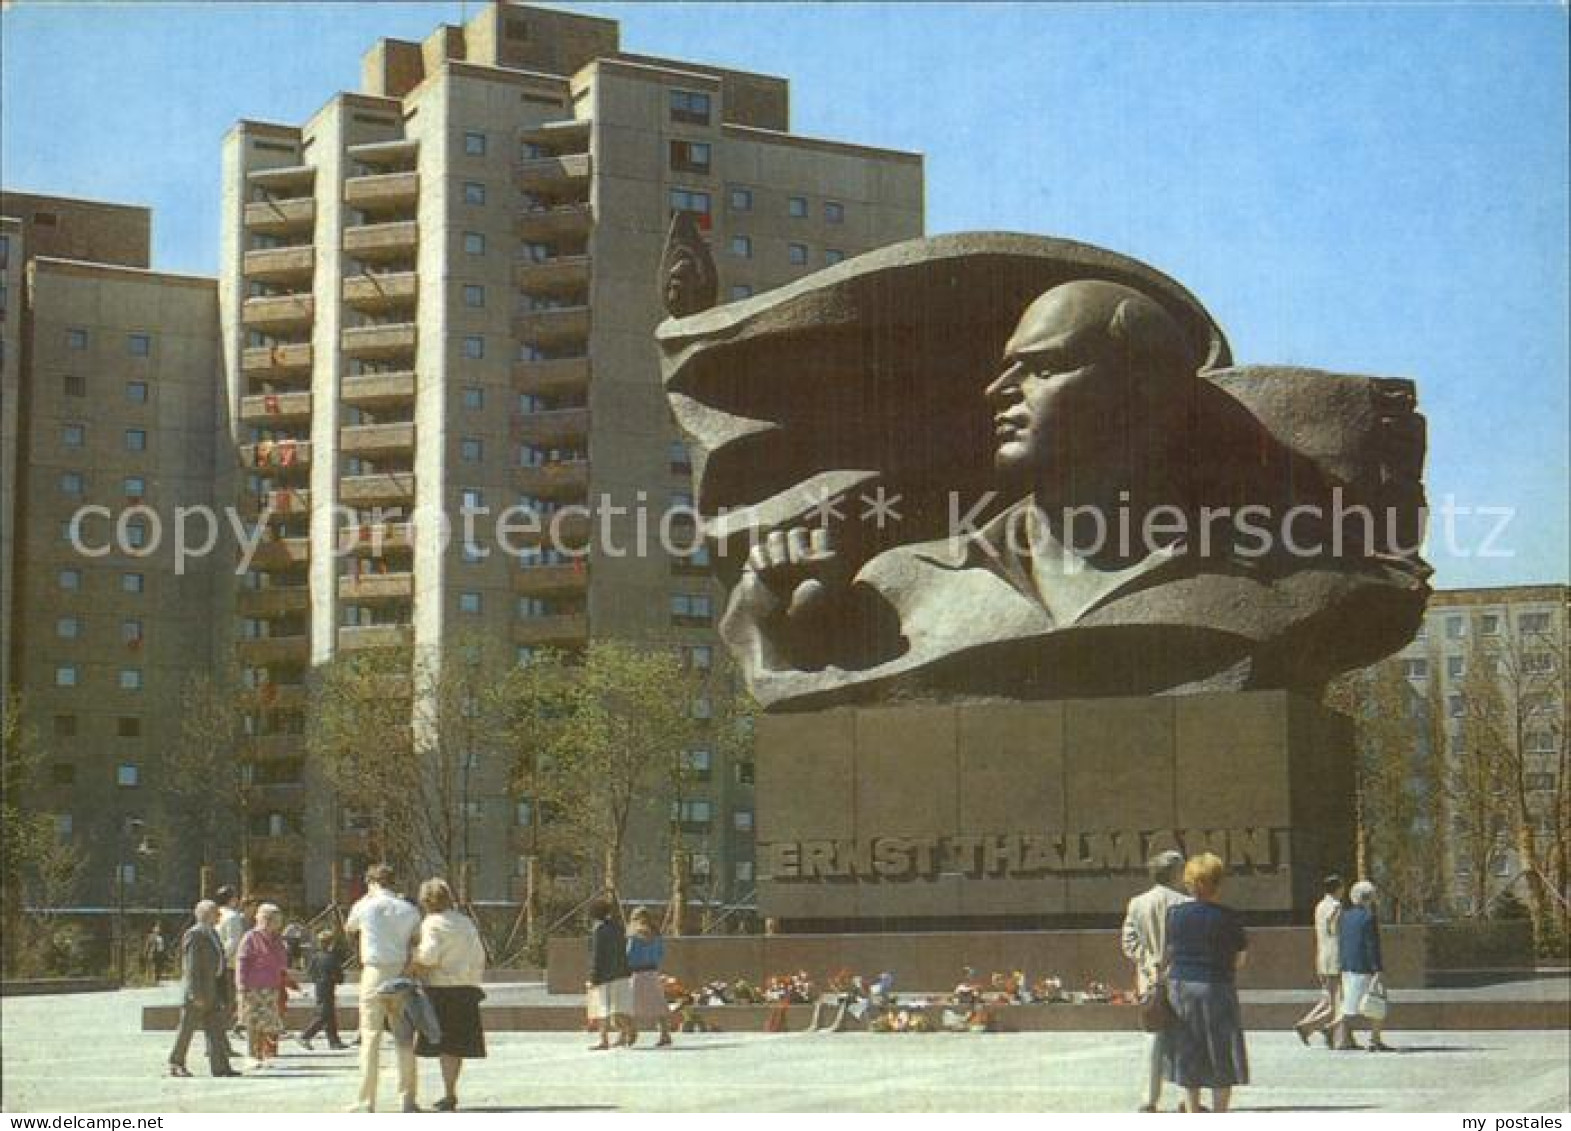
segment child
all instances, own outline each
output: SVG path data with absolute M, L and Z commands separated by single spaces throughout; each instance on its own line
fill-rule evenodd
M 316 935 L 317 948 L 308 965 L 307 974 L 314 986 L 317 1013 L 311 1024 L 300 1036 L 301 1043 L 308 1049 L 312 1048 L 311 1041 L 317 1034 L 325 1031 L 331 1049 L 342 1049 L 348 1047 L 340 1040 L 336 1016 L 336 988 L 344 978 L 343 960 L 335 944 L 333 931 L 323 930 Z

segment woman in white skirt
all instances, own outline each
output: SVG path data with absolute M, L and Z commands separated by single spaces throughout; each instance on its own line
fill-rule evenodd
M 1351 906 L 1342 912 L 1338 926 L 1342 1016 L 1338 1021 L 1345 1041 L 1351 1041 L 1351 1019 L 1361 1016 L 1369 1022 L 1371 1033 L 1368 1050 L 1372 1052 L 1393 1051 L 1382 1039 L 1387 1010 L 1378 924 L 1375 913 L 1376 887 L 1368 881 L 1359 881 L 1350 890 Z
M 590 977 L 587 986 L 589 1019 L 595 1023 L 600 1039 L 591 1051 L 610 1049 L 609 1034 L 614 1027 L 619 1035 L 617 1047 L 631 1046 L 639 1035 L 632 1019 L 632 987 L 626 952 L 626 936 L 611 899 L 602 896 L 591 903 L 588 914 L 595 922 L 589 941 Z
M 670 1047 L 672 1043 L 669 1015 L 660 968 L 664 954 L 664 943 L 652 917 L 644 907 L 632 911 L 629 921 L 630 931 L 627 948 L 632 981 L 632 1011 L 637 1026 L 657 1028 L 660 1034 L 656 1047 Z

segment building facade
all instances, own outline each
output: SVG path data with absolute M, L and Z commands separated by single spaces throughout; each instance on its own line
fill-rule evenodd
M 923 175 L 919 156 L 791 135 L 786 80 L 622 53 L 615 22 L 501 2 L 419 44 L 385 39 L 364 56 L 361 92 L 338 94 L 301 126 L 241 121 L 226 138 L 219 294 L 227 438 L 239 462 L 219 468 L 220 494 L 251 516 L 268 515 L 268 541 L 219 600 L 244 680 L 274 703 L 254 735 L 255 838 L 247 845 L 255 888 L 296 905 L 319 905 L 362 870 L 365 848 L 352 806 L 330 798 L 306 757 L 303 719 L 306 673 L 342 653 L 398 645 L 439 666 L 455 641 L 478 640 L 521 661 L 545 646 L 571 653 L 597 637 L 681 647 L 694 668 L 714 665 L 719 596 L 703 552 L 671 554 L 639 537 L 689 498 L 689 468 L 664 402 L 651 333 L 662 315 L 656 272 L 674 212 L 692 212 L 711 242 L 723 300 L 776 286 L 852 254 L 923 233 Z M 693 749 L 694 789 L 681 814 L 694 854 L 695 889 L 723 903 L 744 900 L 752 888 L 751 775 L 707 746 Z M 507 760 L 478 753 L 464 810 L 473 897 L 493 901 L 520 896 L 527 810 L 511 795 Z M 630 860 L 626 896 L 658 899 L 669 889 L 668 868 L 654 851 Z M 503 547 L 491 533 L 498 516 L 516 507 L 542 527 Z M 655 820 L 633 838 L 647 848 L 660 833 Z M 436 537 L 445 515 L 456 536 Z
M 29 803 L 55 815 L 58 836 L 83 854 L 74 902 L 104 908 L 122 898 L 155 904 L 185 898 L 196 870 L 170 813 L 169 756 L 181 741 L 181 696 L 188 679 L 212 663 L 211 563 L 196 561 L 177 571 L 165 521 L 178 508 L 211 504 L 215 459 L 218 353 L 216 284 L 210 279 L 149 270 L 150 214 L 144 208 L 7 192 L 0 199 L 0 277 L 3 462 L 0 472 L 0 582 L 3 588 L 5 686 L 15 691 L 42 757 Z

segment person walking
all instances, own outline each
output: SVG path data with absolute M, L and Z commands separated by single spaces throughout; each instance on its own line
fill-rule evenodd
M 422 883 L 418 899 L 424 913 L 413 961 L 413 974 L 425 982 L 425 993 L 435 1013 L 440 1031 L 440 1041 L 430 1042 L 423 1033 L 416 1037 L 416 1056 L 438 1058 L 444 1086 L 444 1097 L 432 1106 L 439 1112 L 457 1111 L 457 1086 L 465 1059 L 485 1058 L 486 1052 L 480 1007 L 486 955 L 476 923 L 457 908 L 453 892 L 446 881 L 435 877 Z
M 1349 892 L 1351 905 L 1343 910 L 1338 926 L 1341 989 L 1339 1026 L 1350 1042 L 1352 1038 L 1352 1019 L 1361 1016 L 1368 1021 L 1370 1028 L 1369 1052 L 1394 1051 L 1382 1038 L 1388 1007 L 1376 910 L 1377 890 L 1370 881 L 1358 881 Z
M 224 948 L 226 967 L 231 973 L 235 968 L 240 944 L 248 928 L 245 918 L 239 909 L 237 893 L 232 887 L 222 886 L 216 892 L 214 898 L 219 910 L 216 930 Z M 238 1015 L 238 999 L 235 989 L 235 984 L 232 977 L 226 979 L 224 1005 L 227 1031 L 231 1029 L 240 1033 Z
M 222 943 L 216 931 L 219 907 L 210 899 L 196 903 L 193 913 L 195 922 L 181 937 L 181 1010 L 179 1031 L 169 1058 L 168 1070 L 170 1077 L 191 1077 L 186 1061 L 192 1037 L 199 1029 L 205 1036 L 210 1073 L 215 1077 L 231 1077 L 240 1075 L 230 1064 L 224 1010 L 227 967 Z
M 312 984 L 316 1006 L 316 1016 L 299 1037 L 300 1043 L 309 1050 L 313 1039 L 320 1033 L 325 1033 L 330 1049 L 343 1049 L 347 1047 L 341 1040 L 337 1022 L 336 1005 L 336 991 L 344 976 L 344 963 L 332 931 L 323 929 L 317 936 L 317 947 L 308 964 L 306 974 Z
M 1341 1047 L 1353 1039 L 1339 1023 L 1340 983 L 1339 924 L 1346 892 L 1345 882 L 1340 875 L 1333 874 L 1326 877 L 1323 883 L 1324 895 L 1314 911 L 1315 957 L 1315 973 L 1321 987 L 1321 994 L 1310 1010 L 1293 1026 L 1301 1041 L 1307 1046 L 1313 1033 L 1323 1033 L 1327 1047 Z
M 251 1068 L 260 1069 L 276 1054 L 278 1037 L 284 1028 L 280 1002 L 288 980 L 287 953 L 281 936 L 282 910 L 272 903 L 262 903 L 257 910 L 257 923 L 242 939 L 236 958 L 236 984 L 239 991 L 241 1021 L 246 1033 Z
M 1169 997 L 1177 1022 L 1162 1034 L 1162 1058 L 1165 1077 L 1186 1091 L 1185 1111 L 1201 1112 L 1201 1089 L 1210 1088 L 1214 1111 L 1225 1112 L 1230 1106 L 1232 1089 L 1248 1083 L 1248 1064 L 1234 975 L 1247 958 L 1247 940 L 1239 913 L 1217 902 L 1226 868 L 1220 858 L 1208 851 L 1187 861 L 1183 878 L 1194 899 L 1171 907 L 1167 918 L 1165 960 Z
M 1155 989 L 1161 977 L 1161 967 L 1165 950 L 1167 914 L 1172 907 L 1189 899 L 1180 889 L 1184 867 L 1184 855 L 1176 850 L 1168 850 L 1152 856 L 1146 864 L 1152 887 L 1128 901 L 1121 931 L 1122 951 L 1135 967 L 1137 993 L 1142 1000 Z M 1145 1080 L 1145 1101 L 1138 1111 L 1149 1113 L 1159 1111 L 1163 1080 L 1160 1052 L 1160 1034 L 1152 1033 L 1149 1040 Z
M 168 950 L 167 942 L 163 933 L 161 923 L 155 921 L 144 941 L 143 952 L 144 963 L 150 979 L 154 985 L 162 981 Z
M 382 1032 L 399 1000 L 376 992 L 383 983 L 403 976 L 408 968 L 411 946 L 421 918 L 415 906 L 393 891 L 394 872 L 387 864 L 376 864 L 366 871 L 367 892 L 351 909 L 345 924 L 346 933 L 357 938 L 362 969 L 358 997 L 358 1018 L 361 1076 L 358 1100 L 349 1110 L 366 1112 L 375 1111 Z M 400 1100 L 403 1112 L 418 1112 L 417 1095 L 418 1083 L 413 1039 L 399 1040 L 400 1026 L 393 1026 Z
M 631 1046 L 639 1036 L 631 1017 L 631 982 L 626 950 L 626 936 L 612 899 L 601 895 L 590 904 L 588 913 L 594 924 L 589 940 L 590 978 L 587 984 L 589 1018 L 596 1024 L 600 1040 L 590 1051 L 600 1051 L 610 1048 L 609 1033 L 615 1027 L 619 1035 L 617 1047 Z
M 656 1027 L 660 1033 L 656 1047 L 669 1047 L 673 1044 L 669 1015 L 660 968 L 664 957 L 664 941 L 653 918 L 645 908 L 639 906 L 630 916 L 630 932 L 627 944 L 627 961 L 631 973 L 632 1013 L 635 1024 L 641 1027 Z
M 286 948 L 289 966 L 292 970 L 300 968 L 304 940 L 306 936 L 306 929 L 297 921 L 290 921 L 283 931 L 282 935 Z

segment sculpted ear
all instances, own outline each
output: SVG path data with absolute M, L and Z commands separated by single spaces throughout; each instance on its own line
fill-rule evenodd
M 1187 338 L 1175 320 L 1154 301 L 1140 297 L 1125 299 L 1119 303 L 1109 322 L 1108 333 L 1111 340 L 1123 349 L 1130 358 L 1153 364 L 1176 373 L 1193 374 L 1198 365 Z

